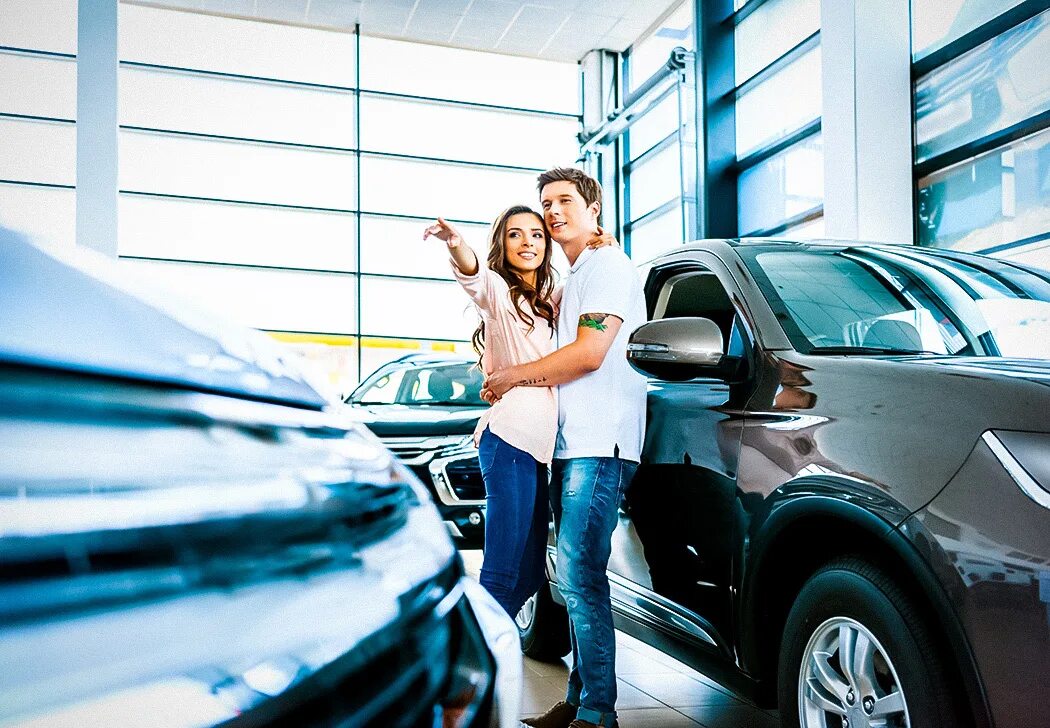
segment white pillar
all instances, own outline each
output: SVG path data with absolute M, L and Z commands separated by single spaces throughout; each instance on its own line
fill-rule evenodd
M 909 0 L 822 0 L 821 29 L 823 93 L 822 129 L 825 160 L 825 227 L 827 236 L 882 242 L 913 243 L 911 83 Z
M 118 0 L 79 0 L 78 7 L 76 188 L 76 245 L 93 248 L 114 258 L 117 254 L 118 124 Z

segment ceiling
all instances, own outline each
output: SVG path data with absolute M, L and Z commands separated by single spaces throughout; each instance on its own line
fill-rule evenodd
M 363 34 L 552 60 L 576 62 L 592 49 L 625 50 L 680 0 L 439 0 L 151 0 L 145 4 L 272 21 L 351 30 L 359 22 Z

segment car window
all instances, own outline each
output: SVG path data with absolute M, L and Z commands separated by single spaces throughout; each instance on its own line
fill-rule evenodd
M 390 404 L 396 401 L 400 387 L 404 379 L 406 369 L 397 369 L 386 373 L 375 379 L 369 386 L 358 392 L 354 398 L 356 402 L 383 404 Z
M 983 267 L 910 249 L 897 252 L 889 248 L 859 248 L 765 251 L 743 256 L 797 350 L 806 353 L 850 353 L 847 349 L 893 352 L 927 352 L 944 355 L 970 355 L 1050 358 L 1050 304 L 1043 290 L 1027 290 Z
M 380 370 L 359 387 L 352 397 L 353 402 L 363 404 L 442 405 L 457 406 L 486 406 L 480 395 L 483 378 L 474 363 L 464 363 L 415 366 L 407 365 L 394 369 Z
M 780 309 L 777 316 L 792 329 L 789 333 L 804 351 L 827 346 L 865 345 L 876 341 L 881 345 L 886 345 L 905 335 L 908 322 L 909 307 L 905 298 L 890 282 L 857 261 L 841 255 L 821 255 L 798 251 L 760 253 L 755 259 L 769 281 L 768 291 L 773 293 Z M 906 349 L 921 349 L 920 341 L 909 341 Z M 891 329 L 897 329 L 898 337 L 893 336 Z

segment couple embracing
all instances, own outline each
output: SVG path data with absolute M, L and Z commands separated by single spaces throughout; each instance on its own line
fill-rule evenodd
M 647 318 L 641 285 L 632 263 L 598 223 L 602 203 L 600 184 L 577 168 L 555 168 L 537 177 L 542 214 L 526 206 L 510 207 L 494 222 L 487 261 L 480 261 L 453 227 L 440 219 L 423 233 L 447 243 L 454 275 L 480 310 L 481 324 L 473 337 L 485 376 L 482 396 L 493 405 L 480 420 L 475 436 L 487 495 L 486 544 L 480 581 L 512 617 L 544 583 L 549 499 L 558 536 L 557 576 L 569 615 L 573 660 L 565 700 L 525 724 L 539 728 L 581 728 L 616 726 L 615 638 L 606 571 L 619 502 L 639 463 L 645 421 L 646 379 L 632 370 L 625 356 L 628 335 Z M 571 266 L 564 285 L 556 288 L 551 264 L 552 240 L 561 246 Z

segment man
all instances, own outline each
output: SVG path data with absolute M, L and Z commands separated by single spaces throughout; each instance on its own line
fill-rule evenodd
M 541 716 L 523 721 L 534 728 L 584 728 L 616 726 L 615 637 L 606 569 L 620 500 L 639 463 L 645 420 L 647 383 L 626 361 L 626 347 L 630 332 L 647 320 L 641 282 L 629 258 L 617 246 L 592 250 L 585 246 L 600 230 L 601 188 L 597 181 L 577 169 L 556 168 L 539 175 L 538 182 L 544 219 L 553 239 L 562 246 L 570 264 L 558 318 L 559 349 L 541 360 L 495 372 L 485 381 L 485 396 L 497 399 L 514 386 L 558 386 L 559 422 L 550 490 L 558 539 L 557 569 L 559 587 L 568 607 L 573 660 L 565 699 Z

